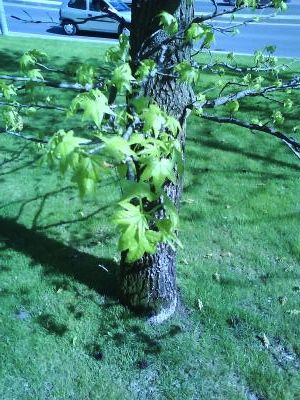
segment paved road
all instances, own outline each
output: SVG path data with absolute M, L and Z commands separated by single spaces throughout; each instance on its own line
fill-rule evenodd
M 259 24 L 251 24 L 239 27 L 240 34 L 236 36 L 226 35 L 219 33 L 216 34 L 216 41 L 212 47 L 214 50 L 227 51 L 232 51 L 249 54 L 257 49 L 272 44 L 277 46 L 277 55 L 285 57 L 300 57 L 300 0 L 292 0 L 286 13 L 282 13 L 273 18 L 269 17 L 274 13 L 274 9 L 270 8 L 263 10 L 245 10 L 239 14 L 234 23 L 239 24 L 245 21 L 254 14 L 264 17 Z M 55 0 L 40 0 L 46 2 L 46 4 L 39 4 L 37 0 L 28 0 L 24 1 L 16 0 L 9 0 L 4 3 L 10 31 L 15 32 L 22 32 L 32 34 L 43 34 L 51 36 L 63 38 L 65 36 L 58 22 L 58 17 L 59 1 Z M 195 1 L 196 12 L 209 12 L 211 9 L 211 4 L 207 1 Z M 28 19 L 28 14 L 35 20 L 47 22 L 37 24 L 20 22 L 10 16 L 16 16 Z M 224 27 L 228 27 L 231 23 L 229 17 L 225 17 L 217 19 L 213 26 Z M 84 39 L 98 40 L 104 37 L 88 33 L 71 39 L 73 40 Z M 219 3 L 219 10 L 228 9 L 228 6 L 223 3 Z M 105 40 L 112 40 L 107 34 Z

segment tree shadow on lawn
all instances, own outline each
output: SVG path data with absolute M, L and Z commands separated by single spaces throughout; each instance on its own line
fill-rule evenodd
M 219 141 L 214 138 L 212 139 L 207 139 L 196 137 L 198 138 L 188 138 L 192 142 L 198 144 L 202 146 L 226 152 L 240 154 L 249 158 L 255 160 L 266 162 L 269 164 L 277 165 L 282 167 L 286 167 L 299 172 L 300 170 L 300 166 L 295 163 L 291 163 L 276 159 L 272 158 L 271 159 L 271 155 L 262 155 L 252 152 L 247 151 L 237 146 Z
M 11 150 L 13 149 L 8 150 L 7 147 L 0 147 L 0 164 L 0 168 L 2 168 L 8 164 L 14 162 L 19 161 L 24 159 L 25 151 L 26 150 L 29 148 L 28 144 L 25 145 L 17 150 Z M 7 154 L 8 152 L 10 156 L 8 158 Z M 2 155 L 1 153 L 2 151 L 3 153 Z
M 4 240 L 6 244 L 6 248 L 10 248 L 31 257 L 35 262 L 39 263 L 43 266 L 45 274 L 63 274 L 75 279 L 101 294 L 116 299 L 118 294 L 117 290 L 116 277 L 117 263 L 110 259 L 104 258 L 98 258 L 92 255 L 81 252 L 54 239 L 49 238 L 33 229 L 29 229 L 22 225 L 17 223 L 15 219 L 0 217 L 0 235 Z M 107 271 L 98 266 L 103 265 Z
M 5 72 L 9 71 L 10 74 L 15 73 L 15 72 L 20 70 L 19 60 L 22 55 L 22 51 L 13 51 L 7 47 L 3 47 L 0 51 L 0 68 L 1 74 L 5 73 Z M 8 70 L 6 69 L 9 68 Z

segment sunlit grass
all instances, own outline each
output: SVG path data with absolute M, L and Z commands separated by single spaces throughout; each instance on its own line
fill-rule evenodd
M 300 297 L 299 162 L 278 140 L 228 126 L 218 126 L 192 119 L 188 128 L 185 186 L 181 210 L 180 238 L 184 245 L 178 256 L 178 282 L 182 304 L 178 313 L 171 321 L 160 327 L 147 326 L 118 302 L 115 271 L 117 266 L 116 232 L 110 223 L 113 202 L 119 197 L 119 190 L 113 178 L 100 183 L 96 198 L 81 202 L 75 189 L 68 179 L 57 178 L 57 173 L 39 164 L 35 146 L 3 135 L 0 139 L 0 396 L 4 400 L 59 399 L 188 399 L 241 399 L 296 400 L 300 392 L 299 372 L 300 366 L 299 323 Z M 42 45 L 54 65 L 63 65 L 66 59 L 103 60 L 103 48 L 94 44 L 60 43 L 59 50 L 56 42 L 25 39 L 20 43 L 14 38 L 0 38 L 0 71 L 17 73 L 14 64 L 22 51 Z M 43 112 L 34 123 L 33 132 L 54 131 L 59 125 L 51 114 Z M 250 119 L 258 107 L 255 99 L 243 106 L 240 115 Z M 290 111 L 290 121 L 298 119 L 298 110 Z M 55 101 L 68 102 L 66 94 Z M 269 109 L 262 117 L 269 118 Z

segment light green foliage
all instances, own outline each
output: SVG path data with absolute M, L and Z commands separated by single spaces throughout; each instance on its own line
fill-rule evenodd
M 40 69 L 36 68 L 33 68 L 27 71 L 27 76 L 32 79 L 39 79 L 43 80 L 43 76 Z
M 130 144 L 129 142 L 120 136 L 104 137 L 106 136 L 102 135 L 100 137 L 103 141 L 105 143 L 104 148 L 105 151 L 108 156 L 111 157 L 117 161 L 121 162 L 122 161 L 127 157 L 125 156 L 130 156 L 135 157 L 136 153 L 131 149 Z
M 155 61 L 150 59 L 146 59 L 141 62 L 136 72 L 136 75 L 139 79 L 143 79 L 149 76 L 154 70 L 156 65 Z
M 144 123 L 143 128 L 144 132 L 153 132 L 156 138 L 157 138 L 164 125 L 166 121 L 165 116 L 160 109 L 156 104 L 151 104 L 148 108 L 143 110 L 141 117 Z
M 119 202 L 122 210 L 116 212 L 114 218 L 114 223 L 119 226 L 121 233 L 119 241 L 119 251 L 127 251 L 127 262 L 132 262 L 142 257 L 145 252 L 150 253 L 150 254 L 155 252 L 156 247 L 159 237 L 158 233 L 149 229 L 147 218 L 141 206 L 142 205 L 134 205 L 127 201 Z
M 91 121 L 99 128 L 100 128 L 103 118 L 105 114 L 113 115 L 113 111 L 111 109 L 108 105 L 108 100 L 106 96 L 98 89 L 94 89 L 87 93 L 83 93 L 76 96 L 72 102 L 70 108 L 69 112 L 69 116 L 83 109 L 83 119 Z
M 22 131 L 23 127 L 23 119 L 22 117 L 14 107 L 10 106 L 6 106 L 1 109 L 1 114 L 4 125 L 6 130 L 18 131 Z
M 8 84 L 3 81 L 0 81 L 0 94 L 1 92 L 6 100 L 10 100 L 17 95 L 17 93 L 13 84 Z
M 239 102 L 237 100 L 233 100 L 235 101 L 232 101 L 226 104 L 226 110 L 231 114 L 236 113 L 239 109 Z
M 41 62 L 47 60 L 47 55 L 46 53 L 36 49 L 34 49 L 29 51 L 24 53 L 24 54 L 20 59 L 20 64 L 21 70 L 25 71 L 31 69 L 31 67 L 35 66 L 37 62 Z
M 273 5 L 278 9 L 280 9 L 282 11 L 286 11 L 287 9 L 287 5 L 285 1 L 281 0 L 272 0 Z
M 109 48 L 106 52 L 106 60 L 113 63 L 125 62 L 129 60 L 128 51 L 129 53 L 129 40 L 128 36 L 124 35 L 120 35 L 119 37 L 119 41 L 118 45 Z
M 128 63 L 125 63 L 115 68 L 113 72 L 111 81 L 114 86 L 116 87 L 119 92 L 126 92 L 131 93 L 132 89 L 132 82 L 134 81 L 134 77 L 132 76 L 131 69 Z
M 204 30 L 201 24 L 196 23 L 192 23 L 190 27 L 186 30 L 185 35 L 185 40 L 188 41 L 193 41 L 198 40 L 204 36 Z
M 289 109 L 287 110 L 291 110 L 293 106 L 294 103 L 293 102 L 291 99 L 288 99 L 284 101 L 284 108 Z
M 91 84 L 94 82 L 96 73 L 94 66 L 87 64 L 81 64 L 83 65 L 79 65 L 76 69 L 76 82 L 77 82 L 83 85 L 90 84 Z
M 64 130 L 59 130 L 51 139 L 49 143 L 50 151 L 56 159 L 63 159 L 70 155 L 74 150 L 78 149 L 80 145 L 86 142 L 88 140 L 74 136 L 74 132 L 72 131 L 65 132 Z
M 89 157 L 85 154 L 83 154 L 76 158 L 74 172 L 72 180 L 77 184 L 81 197 L 87 194 L 94 194 L 96 189 L 96 184 L 99 180 L 105 171 L 102 164 L 101 164 L 99 159 L 95 156 Z
M 163 28 L 169 35 L 173 35 L 177 33 L 178 29 L 178 22 L 176 18 L 172 15 L 166 12 L 161 12 L 159 15 L 160 19 L 160 23 Z
M 189 28 L 185 31 L 184 36 L 185 41 L 190 42 L 197 41 L 201 39 L 202 39 L 202 47 L 206 48 L 210 47 L 214 40 L 214 35 L 213 31 L 211 27 L 202 23 L 192 23 Z
M 175 69 L 179 76 L 179 79 L 184 82 L 191 83 L 196 83 L 199 78 L 199 70 L 195 68 L 193 68 L 189 62 L 185 61 L 184 61 L 176 65 Z
M 175 184 L 176 182 L 176 178 L 173 170 L 174 168 L 173 162 L 169 159 L 164 158 L 160 159 L 155 159 L 150 160 L 145 164 L 145 168 L 141 176 L 141 181 L 148 181 L 151 179 L 153 183 L 156 190 L 160 190 L 162 186 L 167 178 Z
M 285 119 L 281 112 L 279 110 L 272 112 L 272 118 L 274 125 L 279 126 L 281 126 L 284 122 Z
M 22 72 L 30 78 L 33 79 L 43 79 L 43 77 L 40 69 L 36 67 L 37 63 L 45 61 L 47 57 L 46 53 L 43 52 L 36 49 L 34 49 L 24 53 L 24 54 L 20 59 L 20 67 Z

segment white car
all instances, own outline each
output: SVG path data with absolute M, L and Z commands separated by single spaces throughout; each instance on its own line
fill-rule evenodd
M 64 0 L 60 9 L 59 14 L 62 27 L 67 35 L 74 35 L 79 31 L 105 32 L 112 33 L 127 33 L 130 26 L 131 16 L 131 10 L 126 4 L 121 1 L 115 0 Z

